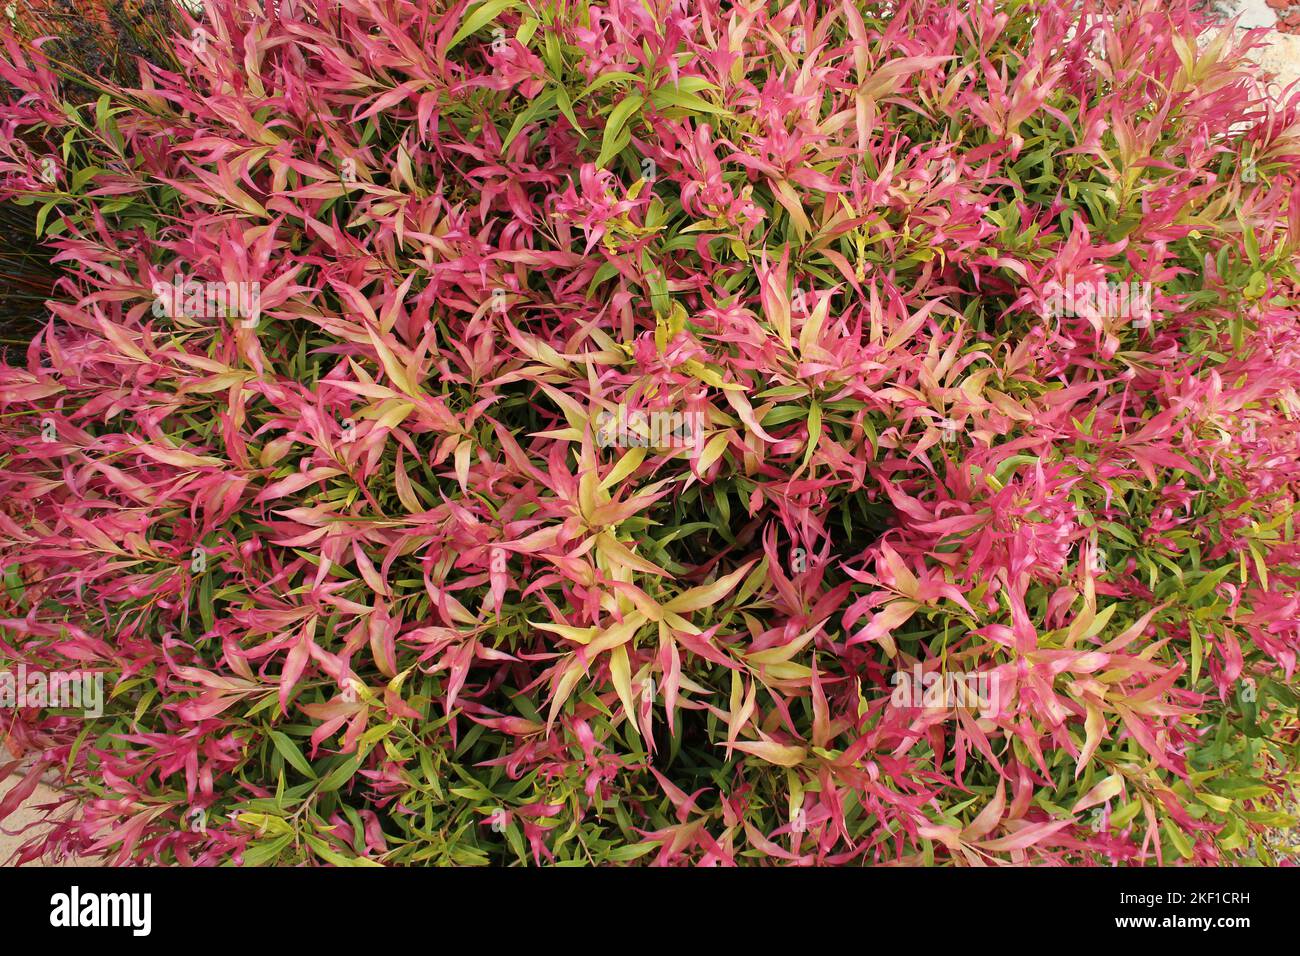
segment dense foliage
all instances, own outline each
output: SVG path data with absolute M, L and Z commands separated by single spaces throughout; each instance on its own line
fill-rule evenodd
M 103 674 L 109 698 L 98 718 L 51 706 L 5 713 L 6 774 L 26 774 L 0 805 L 5 816 L 45 773 L 60 774 L 62 801 L 19 858 L 76 853 L 120 862 L 469 864 L 519 862 L 705 864 L 1281 862 L 1297 761 L 1297 580 L 1300 96 L 1272 96 L 1232 30 L 1210 29 L 1186 0 L 733 3 L 720 0 L 460 0 L 208 0 L 161 57 L 137 56 L 131 82 L 68 69 L 48 42 L 4 36 L 0 173 L 64 272 L 31 348 L 0 366 L 0 665 Z M 899 698 L 913 675 L 958 697 Z M 1134 296 L 1090 296 L 1106 282 Z

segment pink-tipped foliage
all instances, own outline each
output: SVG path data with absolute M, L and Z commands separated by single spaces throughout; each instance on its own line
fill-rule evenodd
M 59 773 L 63 800 L 18 856 L 82 854 L 120 862 L 417 864 L 534 861 L 749 864 L 1278 862 L 1260 833 L 1283 825 L 1295 775 L 1300 368 L 1296 257 L 1300 234 L 1300 98 L 1267 86 L 1245 55 L 1257 36 L 1208 30 L 1183 0 L 737 4 L 708 0 L 613 0 L 595 5 L 419 0 L 215 0 L 175 38 L 179 72 L 141 61 L 136 89 L 70 83 L 49 44 L 5 41 L 0 166 L 9 200 L 32 204 L 65 276 L 41 334 L 0 369 L 0 664 L 102 672 L 111 698 L 98 719 L 54 708 L 5 712 L 6 773 L 27 775 L 0 805 L 3 818 L 42 774 Z M 989 708 L 897 706 L 894 679 L 921 670 L 983 676 L 997 691 Z M 1053 290 L 1100 282 L 1148 284 L 1149 318 L 1053 307 Z M 170 291 L 186 281 L 259 284 L 253 314 L 186 315 Z M 700 424 L 689 442 L 621 448 L 600 423 L 656 411 Z

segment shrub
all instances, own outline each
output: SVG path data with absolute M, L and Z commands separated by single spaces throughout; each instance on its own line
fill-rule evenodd
M 135 74 L 135 60 L 140 55 L 160 63 L 170 59 L 169 29 L 174 8 L 170 0 L 128 0 L 107 7 L 101 0 L 83 0 L 76 6 L 69 0 L 14 0 L 6 6 L 16 36 L 28 42 L 41 38 L 51 68 L 67 80 L 64 97 L 96 96 L 101 76 L 124 82 Z M 0 205 L 0 357 L 16 346 L 25 346 L 42 324 L 42 305 L 52 294 L 61 270 L 52 262 L 36 231 L 35 209 L 11 204 Z
M 2 172 L 67 274 L 24 358 L 0 368 L 1 659 L 12 670 L 103 675 L 102 717 L 52 706 L 18 708 L 5 733 L 23 780 L 0 805 L 2 817 L 48 771 L 61 775 L 62 803 L 18 859 L 91 853 L 115 862 L 401 864 L 537 862 L 747 864 L 1275 862 L 1297 772 L 1297 293 L 1299 97 L 1272 98 L 1231 30 L 1211 31 L 1184 0 L 757 4 L 615 0 L 595 6 L 425 0 L 213 0 L 175 38 L 176 67 L 139 57 L 135 82 L 99 81 L 91 96 L 50 65 L 40 43 L 5 38 Z

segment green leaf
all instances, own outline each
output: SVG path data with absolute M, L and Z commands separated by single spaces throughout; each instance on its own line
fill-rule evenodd
M 317 788 L 318 792 L 326 793 L 338 790 L 354 775 L 361 765 L 361 755 L 354 755 L 338 766 L 323 779 Z
M 316 775 L 310 763 L 298 749 L 291 739 L 284 733 L 277 731 L 271 731 L 270 735 L 274 747 L 289 764 L 305 776 L 311 779 L 316 779 Z
M 1211 592 L 1233 569 L 1234 565 L 1228 565 L 1206 573 L 1201 580 L 1187 591 L 1185 601 L 1186 605 L 1194 605 Z
M 632 115 L 638 111 L 645 101 L 640 94 L 630 94 L 612 109 L 603 133 L 601 150 L 596 165 L 602 169 L 622 148 L 631 137 L 622 138 L 624 127 Z
M 97 175 L 106 171 L 101 168 L 96 166 L 90 166 L 79 169 L 73 174 L 69 191 L 74 193 L 80 191 L 83 186 Z
M 57 205 L 57 200 L 49 200 L 41 206 L 37 213 L 35 225 L 35 231 L 37 236 L 41 236 L 45 234 L 45 223 L 49 213 Z
M 276 859 L 283 850 L 290 844 L 294 835 L 290 833 L 275 838 L 269 841 L 262 841 L 251 843 L 244 851 L 242 855 L 244 866 L 255 867 L 265 865 Z
M 504 156 L 511 144 L 527 124 L 541 117 L 552 105 L 555 101 L 557 96 L 557 90 L 549 90 L 530 104 L 528 108 L 519 112 L 516 116 L 509 131 L 502 142 L 501 152 Z
M 659 848 L 660 842 L 651 843 L 636 843 L 619 846 L 605 853 L 605 859 L 617 862 L 625 862 L 637 859 Z
M 822 414 L 820 404 L 813 401 L 808 417 L 808 442 L 801 467 L 807 467 L 813 455 L 822 435 Z
M 1193 854 L 1193 848 L 1176 823 L 1170 819 L 1165 819 L 1162 825 L 1162 830 L 1180 856 L 1189 860 Z
M 1203 642 L 1198 629 L 1189 617 L 1188 623 L 1191 640 L 1191 669 L 1190 674 L 1192 686 L 1198 682 L 1203 656 Z
M 364 858 L 352 856 L 346 856 L 332 849 L 327 842 L 316 836 L 306 833 L 305 840 L 317 855 L 327 862 L 339 867 L 378 867 L 383 866 L 375 861 Z
M 730 115 L 730 111 L 723 107 L 714 104 L 693 92 L 689 92 L 683 89 L 666 86 L 656 90 L 651 99 L 657 109 L 679 108 L 693 112 L 720 115 Z
M 580 93 L 577 99 L 579 101 L 604 86 L 614 82 L 637 83 L 638 77 L 631 73 L 620 71 L 612 71 L 603 73 Z
M 461 26 L 453 36 L 448 46 L 448 50 L 452 49 L 466 38 L 490 22 L 507 9 L 517 7 L 518 0 L 488 0 L 467 15 Z
M 1263 296 L 1267 290 L 1268 285 L 1266 275 L 1260 271 L 1255 271 L 1251 275 L 1244 289 L 1244 295 L 1249 299 L 1257 299 Z
M 579 123 L 573 110 L 571 100 L 568 91 L 565 87 L 559 86 L 556 92 L 556 99 L 558 107 L 575 131 L 585 139 L 586 131 Z

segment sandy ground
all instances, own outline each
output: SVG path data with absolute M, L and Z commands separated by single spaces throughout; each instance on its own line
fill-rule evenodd
M 1267 48 L 1257 51 L 1256 58 L 1266 70 L 1277 74 L 1277 81 L 1284 87 L 1300 78 L 1300 35 L 1277 32 L 1278 19 L 1274 10 L 1270 8 L 1264 0 L 1219 0 L 1219 10 L 1239 18 L 1237 24 L 1238 29 L 1267 28 L 1272 30 Z
M 1285 87 L 1300 78 L 1300 35 L 1275 34 L 1269 48 L 1256 52 L 1256 58 L 1266 70 L 1277 74 L 1277 81 Z
M 36 831 L 20 832 L 30 824 L 44 819 L 44 813 L 38 809 L 43 804 L 49 803 L 56 798 L 55 791 L 41 783 L 24 804 L 0 825 L 3 829 L 0 833 L 0 864 L 4 864 L 15 850 L 33 836 Z M 0 782 L 0 798 L 22 778 L 16 775 L 8 781 Z M 94 861 L 71 861 L 61 864 L 30 864 L 47 866 L 60 865 L 68 866 L 77 865 L 100 865 Z
M 1277 74 L 1276 81 L 1284 87 L 1300 78 L 1300 36 L 1273 32 L 1268 47 L 1257 51 L 1256 57 L 1266 70 Z M 1262 0 L 1221 0 L 1219 8 L 1228 14 L 1241 16 L 1237 26 L 1242 29 L 1262 27 L 1273 28 L 1277 22 L 1276 13 Z M 40 786 L 17 812 L 0 825 L 6 831 L 15 831 L 40 818 L 42 814 L 35 808 L 52 800 L 53 792 L 45 786 Z M 7 860 L 17 847 L 32 835 L 12 836 L 0 831 L 0 864 Z M 0 787 L 6 790 L 17 780 L 0 782 Z M 93 861 L 81 861 L 94 866 Z

